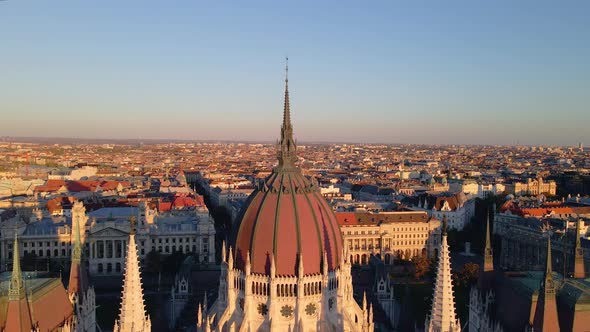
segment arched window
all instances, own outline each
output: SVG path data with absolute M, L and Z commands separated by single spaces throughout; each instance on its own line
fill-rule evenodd
M 100 263 L 98 265 L 98 273 L 103 273 L 103 265 L 104 264 Z

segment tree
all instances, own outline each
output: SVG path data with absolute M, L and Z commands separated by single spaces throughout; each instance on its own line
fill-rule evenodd
M 148 254 L 146 258 L 146 264 L 147 270 L 153 273 L 159 273 L 161 270 L 162 266 L 161 257 L 160 253 L 154 250 L 151 250 Z
M 457 282 L 465 286 L 471 285 L 477 281 L 479 272 L 479 265 L 474 263 L 466 263 L 466 264 L 462 266 L 460 270 L 457 273 Z
M 175 251 L 170 255 L 166 256 L 161 263 L 162 263 L 162 270 L 166 272 L 164 273 L 176 274 L 179 268 L 184 260 L 186 256 L 186 255 L 179 251 Z
M 414 267 L 414 275 L 415 279 L 420 279 L 424 277 L 430 270 L 430 269 L 431 262 L 430 261 L 426 255 L 421 255 L 416 257 L 415 257 L 413 261 Z
M 35 265 L 37 258 L 35 252 L 26 252 L 23 257 L 22 262 L 22 270 L 29 271 L 31 271 L 35 269 Z

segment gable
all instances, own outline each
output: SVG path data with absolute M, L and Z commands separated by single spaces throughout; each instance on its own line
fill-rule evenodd
M 102 237 L 106 238 L 117 237 L 126 237 L 130 234 L 127 232 L 125 232 L 115 228 L 109 227 L 93 232 L 91 230 L 91 234 L 93 238 L 98 238 Z

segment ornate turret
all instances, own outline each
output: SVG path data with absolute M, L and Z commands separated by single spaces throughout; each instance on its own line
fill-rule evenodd
M 425 323 L 425 330 L 428 332 L 459 332 L 461 328 L 460 322 L 456 317 L 451 272 L 449 247 L 447 243 L 446 217 L 443 217 L 443 226 L 441 243 L 439 251 L 439 257 L 432 306 L 430 314 Z
M 16 230 L 15 233 L 13 248 L 13 264 L 11 277 L 8 292 L 8 300 L 6 316 L 6 322 L 3 331 L 33 331 L 33 326 L 32 319 L 26 294 L 20 266 L 18 240 Z
M 551 246 L 551 239 L 549 235 L 547 246 L 547 257 L 545 277 L 536 307 L 534 318 L 532 324 L 533 330 L 537 332 L 548 331 L 560 331 L 558 320 L 556 298 L 556 289 L 553 278 Z
M 18 239 L 16 231 L 15 232 L 13 247 L 13 264 L 11 277 L 8 294 L 9 296 L 9 300 L 15 300 L 20 298 L 24 293 L 24 285 L 20 265 L 19 252 Z
M 151 331 L 151 321 L 149 316 L 146 312 L 144 301 L 137 249 L 135 239 L 135 217 L 132 216 L 130 220 L 131 228 L 129 238 L 129 242 L 127 250 L 125 270 L 121 303 L 119 317 L 117 321 L 115 321 L 114 332 L 146 332 Z
M 81 264 L 82 256 L 82 248 L 80 232 L 81 215 L 75 212 L 72 216 L 72 232 L 74 236 L 71 259 L 70 273 L 68 287 L 68 294 L 72 302 L 74 302 L 74 296 L 80 292 L 85 290 L 84 288 L 86 287 Z M 79 202 L 74 204 L 74 209 L 79 209 L 78 204 L 82 205 L 83 212 L 84 211 L 82 203 Z
M 581 238 L 580 230 L 581 232 L 581 224 L 582 220 L 578 220 L 576 232 L 576 238 L 574 270 L 574 278 L 585 278 L 584 256 L 584 252 L 581 246 L 581 241 L 580 236 Z

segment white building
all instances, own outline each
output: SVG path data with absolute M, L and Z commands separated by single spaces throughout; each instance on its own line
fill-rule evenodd
M 430 216 L 439 220 L 447 219 L 449 228 L 452 229 L 462 230 L 466 224 L 470 222 L 472 217 L 475 215 L 475 198 L 467 198 L 465 194 L 461 193 L 457 193 L 455 194 L 438 194 L 436 195 L 426 194 L 410 200 L 413 210 L 422 211 L 426 211 Z
M 72 220 L 80 219 L 85 229 L 80 234 L 89 266 L 89 272 L 92 276 L 107 275 L 121 275 L 125 259 L 124 253 L 130 229 L 129 219 L 133 215 L 138 221 L 137 236 L 139 255 L 142 261 L 151 250 L 166 256 L 176 251 L 193 254 L 198 263 L 215 263 L 215 232 L 214 221 L 208 213 L 199 209 L 191 210 L 175 211 L 159 214 L 142 203 L 139 208 L 129 207 L 105 208 L 86 213 L 84 208 L 72 209 L 71 216 L 44 216 L 35 213 L 29 218 L 17 217 L 2 223 L 1 258 L 2 267 L 12 256 L 11 235 L 16 227 L 23 246 L 23 255 L 34 253 L 36 257 L 69 261 L 72 248 Z
M 386 212 L 374 213 L 366 212 L 362 213 L 340 212 L 336 213 L 344 243 L 348 248 L 350 255 L 351 262 L 355 264 L 368 264 L 371 256 L 377 256 L 386 264 L 393 264 L 395 259 L 401 259 L 410 260 L 414 257 L 424 255 L 433 258 L 439 245 L 441 221 L 429 216 L 426 212 L 411 212 Z
M 49 174 L 48 175 L 48 180 L 80 180 L 84 178 L 88 178 L 96 175 L 98 171 L 97 167 L 88 166 L 84 166 L 80 168 L 69 169 L 65 171 L 55 171 Z

